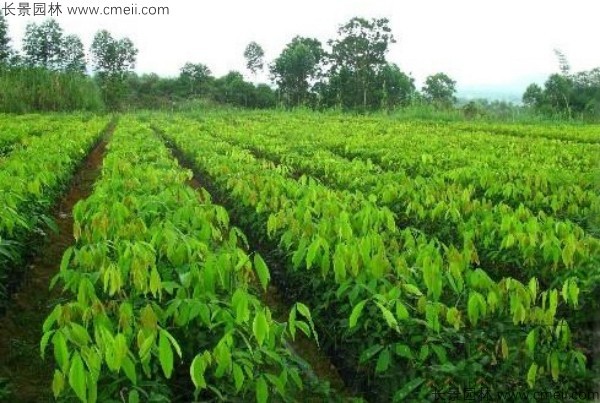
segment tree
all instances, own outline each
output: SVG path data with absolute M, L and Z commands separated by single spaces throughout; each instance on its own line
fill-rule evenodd
M 386 64 L 377 76 L 377 82 L 380 89 L 381 87 L 381 95 L 378 96 L 381 106 L 386 109 L 392 109 L 398 106 L 406 106 L 410 103 L 416 90 L 413 78 L 402 72 L 396 64 Z
M 334 70 L 345 69 L 356 77 L 362 88 L 362 105 L 365 110 L 367 106 L 367 96 L 378 73 L 386 64 L 386 57 L 390 44 L 396 43 L 389 25 L 389 20 L 384 18 L 368 20 L 363 18 L 355 17 L 346 24 L 340 27 L 338 31 L 339 39 L 329 42 L 332 47 L 332 59 L 334 63 Z
M 452 105 L 456 100 L 455 96 L 456 90 L 456 81 L 452 80 L 449 76 L 444 73 L 437 73 L 426 78 L 425 85 L 422 90 L 426 99 L 430 102 L 438 106 L 447 107 Z
M 26 64 L 35 67 L 41 67 L 56 71 L 61 69 L 62 65 L 63 47 L 63 31 L 59 24 L 53 18 L 40 24 L 29 23 L 26 27 L 23 43 L 24 56 Z
M 253 41 L 248 44 L 244 52 L 244 56 L 246 60 L 246 67 L 255 75 L 264 68 L 264 51 L 262 47 L 257 43 Z
M 217 102 L 239 106 L 248 107 L 254 104 L 254 85 L 245 81 L 242 74 L 235 71 L 231 71 L 226 75 L 215 80 L 215 99 Z
M 188 95 L 195 96 L 202 92 L 206 92 L 207 84 L 214 78 L 212 78 L 210 69 L 205 65 L 200 63 L 196 64 L 190 63 L 186 63 L 180 70 L 180 80 L 185 87 L 189 89 Z
M 570 77 L 559 74 L 552 74 L 547 80 L 544 85 L 544 95 L 545 99 L 555 112 L 561 113 L 566 111 L 567 116 L 571 117 L 570 98 L 573 87 L 573 83 Z
M 8 24 L 4 15 L 0 14 L 0 65 L 8 64 L 12 53 L 12 50 L 10 44 L 10 38 L 8 34 Z
M 314 82 L 319 76 L 321 71 L 320 66 L 325 54 L 320 41 L 316 39 L 297 36 L 289 43 L 273 63 L 271 67 L 271 73 L 288 105 L 301 105 L 308 99 L 309 93 Z
M 82 42 L 78 36 L 74 35 L 66 35 L 63 41 L 62 48 L 62 69 L 67 72 L 72 72 L 84 74 L 86 70 L 86 64 L 84 47 Z
M 113 110 L 120 108 L 122 101 L 126 94 L 127 87 L 125 83 L 128 73 L 133 70 L 135 63 L 138 51 L 131 40 L 127 38 L 123 38 L 118 40 L 114 39 L 108 31 L 104 30 L 98 32 L 94 38 L 91 48 L 93 67 L 100 85 L 106 105 Z
M 275 107 L 277 102 L 276 95 L 272 88 L 265 84 L 257 84 L 255 91 L 255 102 L 253 106 L 257 108 L 270 108 Z
M 543 91 L 541 87 L 534 83 L 528 86 L 522 98 L 523 104 L 530 107 L 538 108 L 542 105 L 543 101 Z

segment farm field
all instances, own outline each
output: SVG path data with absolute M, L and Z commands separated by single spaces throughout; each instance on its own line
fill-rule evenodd
M 482 401 L 536 401 L 544 393 L 564 393 L 574 400 L 593 401 L 600 388 L 600 129 L 597 125 L 537 125 L 454 122 L 404 121 L 382 116 L 361 117 L 310 113 L 214 111 L 182 114 L 145 113 L 111 118 L 57 115 L 0 116 L 0 296 L 4 310 L 0 324 L 0 400 L 33 401 L 40 395 L 75 401 L 432 401 L 477 393 Z M 97 173 L 88 177 L 88 190 L 67 196 L 77 174 L 90 168 L 90 153 Z M 32 386 L 28 366 L 42 368 L 38 388 Z M 33 262 L 46 259 L 44 280 L 31 282 L 39 275 Z M 60 245 L 47 260 L 48 243 Z M 22 333 L 26 347 L 14 348 Z

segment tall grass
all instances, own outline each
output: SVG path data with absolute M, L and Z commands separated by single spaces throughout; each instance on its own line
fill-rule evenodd
M 73 73 L 54 72 L 41 68 L 11 68 L 9 69 L 0 69 L 0 112 L 13 113 L 22 113 L 56 111 L 101 111 L 104 107 L 99 89 L 92 79 L 81 74 Z

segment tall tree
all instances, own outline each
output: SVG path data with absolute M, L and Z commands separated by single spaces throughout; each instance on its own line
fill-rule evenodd
M 217 102 L 246 107 L 252 106 L 254 103 L 254 92 L 255 88 L 253 84 L 245 81 L 242 74 L 236 71 L 232 71 L 225 75 L 215 80 L 215 98 Z
M 213 78 L 210 69 L 205 65 L 200 63 L 196 64 L 190 63 L 186 63 L 180 70 L 180 76 L 179 78 L 181 82 L 188 90 L 188 95 L 195 96 L 203 92 L 206 92 L 207 85 Z
M 377 76 L 378 85 L 381 89 L 381 95 L 378 97 L 381 101 L 381 107 L 387 109 L 392 109 L 398 106 L 405 106 L 410 103 L 416 90 L 413 78 L 402 72 L 396 64 L 386 64 Z
M 273 63 L 271 67 L 271 73 L 285 99 L 287 105 L 303 105 L 308 98 L 309 92 L 314 82 L 319 76 L 321 71 L 320 65 L 326 55 L 320 42 L 316 39 L 297 36 L 289 43 Z
M 425 85 L 422 90 L 426 99 L 436 105 L 446 107 L 451 106 L 456 101 L 455 97 L 456 89 L 456 81 L 452 80 L 449 76 L 444 73 L 437 73 L 426 78 Z
M 104 30 L 98 32 L 94 38 L 91 48 L 93 67 L 100 85 L 106 105 L 112 109 L 119 109 L 126 94 L 127 87 L 125 83 L 128 73 L 133 70 L 138 52 L 133 43 L 129 38 L 115 39 L 108 31 Z
M 6 19 L 4 15 L 0 13 L 0 66 L 8 63 L 10 59 L 12 52 L 10 44 L 10 38 L 8 34 L 8 24 Z
M 62 70 L 69 72 L 74 72 L 84 74 L 86 70 L 86 63 L 84 46 L 80 38 L 75 35 L 68 35 L 64 37 L 62 45 Z
M 23 43 L 24 58 L 27 65 L 37 67 L 43 67 L 52 70 L 60 70 L 62 66 L 63 46 L 63 30 L 54 18 L 38 24 L 34 23 L 29 23 L 26 27 Z
M 522 98 L 523 104 L 527 106 L 536 108 L 540 107 L 543 102 L 543 90 L 538 84 L 532 83 L 527 88 Z
M 384 18 L 368 20 L 363 18 L 355 17 L 338 29 L 338 39 L 329 42 L 332 47 L 332 59 L 334 64 L 333 69 L 338 70 L 343 68 L 352 73 L 360 84 L 362 92 L 362 106 L 366 109 L 368 100 L 367 99 L 369 91 L 374 89 L 373 84 L 378 73 L 386 64 L 386 55 L 391 44 L 396 42 L 389 26 L 389 20 Z
M 246 67 L 255 75 L 264 68 L 264 51 L 262 47 L 257 43 L 253 41 L 248 44 L 244 52 L 244 56 L 246 60 Z
M 571 117 L 572 113 L 571 112 L 570 99 L 573 88 L 573 82 L 570 77 L 560 74 L 552 74 L 547 80 L 544 85 L 544 95 L 546 100 L 555 112 L 561 113 L 562 112 L 566 112 L 567 116 Z

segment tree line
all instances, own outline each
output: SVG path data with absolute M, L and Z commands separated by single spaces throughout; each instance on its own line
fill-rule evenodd
M 523 103 L 530 108 L 545 115 L 559 116 L 570 119 L 578 117 L 589 118 L 600 118 L 600 68 L 573 73 L 567 58 L 558 48 L 555 52 L 557 58 L 560 72 L 550 75 L 543 86 L 534 83 L 528 86 L 523 96 Z
M 252 41 L 244 51 L 248 71 L 255 75 L 267 68 L 274 85 L 250 83 L 240 72 L 232 71 L 221 77 L 214 77 L 207 65 L 200 63 L 187 63 L 181 68 L 178 77 L 167 78 L 152 74 L 138 75 L 133 72 L 138 51 L 129 38 L 115 38 L 106 30 L 97 33 L 89 50 L 91 65 L 87 64 L 86 52 L 83 43 L 76 35 L 66 34 L 57 22 L 51 19 L 38 24 L 32 23 L 27 25 L 20 53 L 11 46 L 6 19 L 0 15 L 0 64 L 3 72 L 27 69 L 39 69 L 64 75 L 85 77 L 90 73 L 107 108 L 115 110 L 130 105 L 141 107 L 158 107 L 168 105 L 180 100 L 202 98 L 221 103 L 250 108 L 293 107 L 357 109 L 367 110 L 392 109 L 416 102 L 428 102 L 440 107 L 449 107 L 455 102 L 456 82 L 442 72 L 428 77 L 421 93 L 417 91 L 413 78 L 387 59 L 389 48 L 395 41 L 387 19 L 372 19 L 354 18 L 338 29 L 338 37 L 323 44 L 318 39 L 298 36 L 291 40 L 276 59 L 269 63 L 265 61 L 263 47 Z
M 430 105 L 437 109 L 449 110 L 456 106 L 456 82 L 442 71 L 427 77 L 421 89 L 417 90 L 414 78 L 388 59 L 388 51 L 396 41 L 387 18 L 369 19 L 355 17 L 339 27 L 336 37 L 324 43 L 315 38 L 295 36 L 274 60 L 267 61 L 261 44 L 250 41 L 243 54 L 248 72 L 255 77 L 261 72 L 268 72 L 272 84 L 255 84 L 246 80 L 241 72 L 233 71 L 216 78 L 206 64 L 189 62 L 181 67 L 177 77 L 161 77 L 156 74 L 137 75 L 134 71 L 138 50 L 129 38 L 115 38 L 106 30 L 97 32 L 87 53 L 79 36 L 65 33 L 55 19 L 27 25 L 20 52 L 14 48 L 8 35 L 7 20 L 0 14 L 0 87 L 5 89 L 0 96 L 0 110 L 12 110 L 5 105 L 21 97 L 21 105 L 13 107 L 13 111 L 84 109 L 163 108 L 177 105 L 193 99 L 248 108 L 301 107 L 320 109 L 359 110 L 363 111 L 392 110 L 413 105 Z M 600 68 L 573 74 L 563 52 L 556 51 L 561 72 L 550 76 L 543 86 L 531 84 L 523 95 L 524 109 L 510 104 L 498 113 L 496 103 L 470 102 L 461 109 L 466 117 L 506 114 L 505 108 L 515 111 L 567 118 L 592 116 L 600 118 Z

